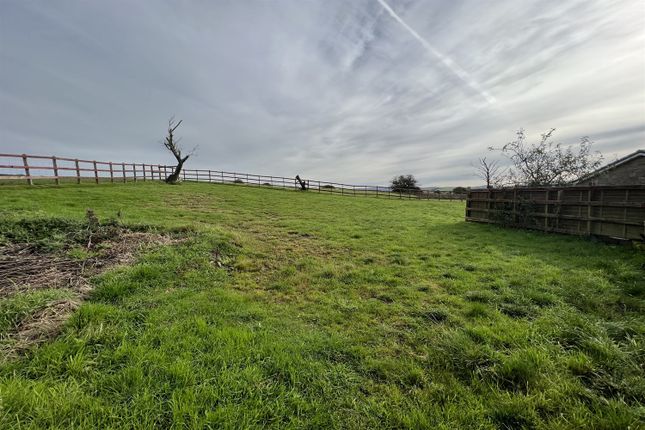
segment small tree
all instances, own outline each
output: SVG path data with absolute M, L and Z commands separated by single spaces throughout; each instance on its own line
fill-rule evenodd
M 182 120 L 175 122 L 174 116 L 169 119 L 168 124 L 167 136 L 165 138 L 163 142 L 164 147 L 170 151 L 176 159 L 177 163 L 175 167 L 174 172 L 165 179 L 165 183 L 173 184 L 177 183 L 179 180 L 182 168 L 187 159 L 195 152 L 195 148 L 186 155 L 182 157 L 182 149 L 179 143 L 181 138 L 177 139 L 174 135 L 175 130 L 177 129 L 182 122 Z
M 486 185 L 488 189 L 501 185 L 503 175 L 503 171 L 499 164 L 497 160 L 488 161 L 485 157 L 479 158 L 478 163 L 476 167 L 476 174 L 485 181 Z
M 457 187 L 456 187 L 451 191 L 455 194 L 467 194 L 469 190 L 468 188 L 459 186 Z
M 420 191 L 420 188 L 417 184 L 416 178 L 412 175 L 408 174 L 409 175 L 401 175 L 397 176 L 392 179 L 390 187 L 393 192 L 410 193 L 416 193 Z
M 592 153 L 591 149 L 592 143 L 588 137 L 582 137 L 577 147 L 571 146 L 563 147 L 561 143 L 554 143 L 551 138 L 556 129 L 550 130 L 542 135 L 539 142 L 532 144 L 528 143 L 524 130 L 520 129 L 516 134 L 516 139 L 499 148 L 488 148 L 492 150 L 498 150 L 512 162 L 513 166 L 508 171 L 507 180 L 514 185 L 539 186 L 547 186 L 562 185 L 573 182 L 585 175 L 597 169 L 602 163 L 602 155 L 598 152 Z

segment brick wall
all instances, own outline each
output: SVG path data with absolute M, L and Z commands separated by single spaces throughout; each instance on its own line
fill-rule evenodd
M 579 185 L 645 185 L 645 156 L 641 156 L 620 165 L 606 172 L 600 174 L 580 183 Z

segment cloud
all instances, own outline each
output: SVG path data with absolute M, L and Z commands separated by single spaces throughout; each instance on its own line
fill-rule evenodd
M 443 54 L 405 22 L 384 0 L 377 0 L 389 14 L 393 18 L 425 48 L 430 53 L 435 57 L 446 67 L 466 84 L 480 94 L 488 103 L 492 104 L 495 102 L 495 98 L 486 91 L 482 89 L 478 83 L 473 80 L 471 76 L 450 58 Z
M 200 145 L 199 154 L 190 163 L 202 167 L 383 185 L 396 173 L 414 173 L 424 185 L 477 184 L 469 162 L 486 153 L 486 147 L 505 143 L 521 126 L 534 136 L 552 127 L 558 128 L 556 139 L 574 144 L 580 136 L 589 136 L 609 158 L 643 147 L 645 108 L 645 5 L 636 0 L 612 1 L 499 0 L 493 4 L 474 0 L 458 2 L 373 0 L 305 2 L 295 0 L 203 3 L 143 0 L 136 2 L 9 2 L 0 18 L 0 151 L 41 153 L 127 161 L 172 162 L 159 145 L 170 114 L 184 120 L 180 132 L 187 146 Z M 492 105 L 480 94 L 494 94 L 496 102 Z

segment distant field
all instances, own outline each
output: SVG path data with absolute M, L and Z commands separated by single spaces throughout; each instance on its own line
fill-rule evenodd
M 179 241 L 144 249 L 132 264 L 114 267 L 90 279 L 94 288 L 65 324 L 61 334 L 15 358 L 0 359 L 0 428 L 440 428 L 637 429 L 645 421 L 645 252 L 576 238 L 464 222 L 464 202 L 362 199 L 300 192 L 204 184 L 170 185 L 151 183 L 126 184 L 0 187 L 0 244 L 15 240 L 20 219 L 71 219 L 82 227 L 88 207 L 102 220 L 117 218 L 123 225 L 183 236 Z M 47 288 L 0 296 L 0 346 L 11 347 L 11 332 L 50 302 L 66 297 L 65 290 Z M 75 258 L 85 258 L 81 245 L 63 251 Z M 54 237 L 48 245 L 61 252 Z

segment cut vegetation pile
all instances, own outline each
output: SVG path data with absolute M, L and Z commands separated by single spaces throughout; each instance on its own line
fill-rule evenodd
M 18 353 L 57 334 L 66 320 L 92 290 L 91 278 L 116 265 L 132 263 L 136 255 L 153 245 L 166 245 L 178 241 L 169 236 L 146 231 L 134 231 L 121 225 L 116 221 L 101 223 L 92 211 L 88 209 L 85 222 L 54 218 L 10 220 L 6 219 L 0 222 L 0 307 L 2 314 L 0 321 L 0 350 L 5 360 L 13 358 Z
M 141 183 L 0 188 L 0 219 L 14 220 L 2 222 L 3 293 L 0 299 L 0 329 L 4 346 L 33 345 L 0 364 L 0 428 L 275 428 L 400 429 L 638 429 L 645 419 L 645 254 L 641 249 L 590 242 L 582 239 L 464 222 L 464 203 L 340 198 L 315 194 L 204 184 L 178 184 Z M 120 212 L 119 222 L 96 223 L 95 217 L 105 219 Z M 150 225 L 156 230 L 125 229 L 121 226 Z M 154 232 L 180 232 L 187 239 L 175 244 L 176 234 Z M 86 207 L 94 208 L 96 216 L 83 216 Z M 35 342 L 43 331 L 47 341 Z

